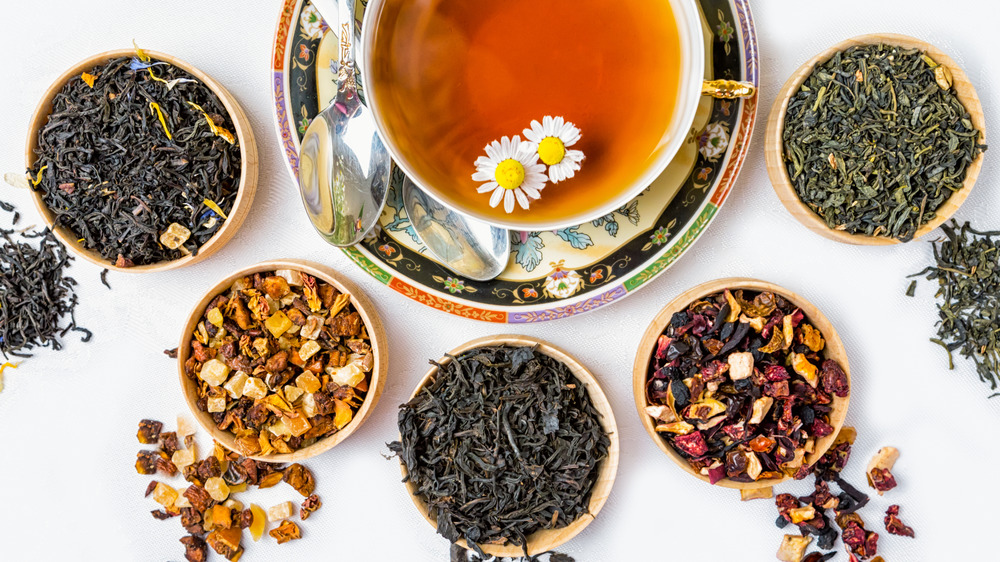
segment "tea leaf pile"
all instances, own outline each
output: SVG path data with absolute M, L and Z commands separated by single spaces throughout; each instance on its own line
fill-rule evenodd
M 953 352 L 958 351 L 961 355 L 974 361 L 980 379 L 995 391 L 1000 381 L 1000 231 L 986 232 L 977 231 L 967 223 L 960 226 L 954 221 L 949 225 L 941 226 L 947 238 L 934 243 L 934 255 L 936 264 L 910 277 L 925 275 L 928 280 L 938 280 L 939 288 L 937 294 L 939 312 L 938 337 L 931 340 L 948 350 L 950 367 L 954 368 L 951 358 Z
M 36 164 L 30 172 L 32 179 L 42 175 L 36 188 L 55 217 L 55 224 L 69 229 L 88 247 L 114 263 L 119 255 L 138 266 L 182 257 L 184 252 L 163 247 L 158 239 L 171 223 L 181 224 L 193 233 L 182 248 L 193 254 L 215 234 L 224 221 L 204 200 L 212 201 L 226 214 L 232 209 L 239 185 L 241 158 L 239 147 L 216 135 L 203 114 L 189 102 L 204 108 L 217 126 L 230 126 L 227 111 L 216 95 L 206 86 L 182 70 L 162 62 L 142 63 L 136 59 L 119 58 L 87 72 L 97 77 L 92 88 L 79 77 L 72 78 L 55 97 L 49 121 L 39 132 Z
M 426 502 L 441 534 L 454 543 L 462 538 L 484 559 L 479 544 L 511 542 L 526 549 L 526 537 L 539 530 L 565 527 L 587 512 L 599 464 L 607 455 L 610 442 L 586 389 L 563 364 L 530 348 L 501 346 L 473 349 L 441 367 L 435 380 L 399 410 L 400 441 L 388 445 L 400 456 L 419 497 Z
M 911 240 L 920 226 L 933 219 L 941 205 L 962 186 L 971 163 L 985 148 L 968 112 L 954 92 L 947 70 L 919 51 L 887 45 L 850 47 L 817 66 L 788 103 L 783 135 L 784 158 L 789 176 L 800 199 L 820 216 L 830 228 L 854 234 L 891 237 L 903 241 Z
M 4 356 L 31 357 L 26 351 L 38 347 L 49 347 L 55 350 L 62 349 L 61 339 L 71 331 L 82 332 L 84 342 L 89 341 L 91 335 L 89 331 L 76 325 L 74 310 L 78 301 L 75 291 L 76 282 L 65 274 L 65 269 L 73 259 L 62 245 L 49 230 L 21 232 L 0 228 L 0 351 Z M 0 201 L 0 209 L 14 211 L 10 205 Z

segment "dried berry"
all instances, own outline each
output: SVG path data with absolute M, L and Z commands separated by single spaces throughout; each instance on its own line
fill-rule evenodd
M 884 522 L 887 532 L 894 535 L 909 537 L 913 538 L 915 536 L 912 528 L 906 525 L 898 518 L 899 510 L 899 505 L 891 505 L 887 510 Z

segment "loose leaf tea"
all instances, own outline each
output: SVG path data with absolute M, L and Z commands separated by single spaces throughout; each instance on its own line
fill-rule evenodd
M 56 351 L 62 348 L 61 339 L 71 331 L 82 332 L 84 342 L 90 341 L 91 333 L 84 328 L 77 326 L 74 313 L 78 301 L 75 291 L 76 281 L 64 273 L 73 258 L 48 229 L 41 231 L 17 231 L 0 228 L 0 351 L 5 356 L 30 357 L 28 350 L 38 347 L 49 347 Z M 13 212 L 13 206 L 0 201 L 0 208 Z
M 939 313 L 938 334 L 931 341 L 945 348 L 949 357 L 949 368 L 954 369 L 952 354 L 957 351 L 963 356 L 973 360 L 980 379 L 996 391 L 1000 377 L 1000 231 L 983 232 L 973 229 L 968 222 L 960 226 L 955 220 L 941 227 L 946 237 L 933 243 L 933 251 L 936 264 L 912 276 L 925 276 L 929 280 L 937 280 L 939 287 L 936 294 Z
M 565 364 L 530 347 L 496 346 L 469 350 L 442 366 L 433 381 L 399 409 L 400 441 L 389 444 L 407 469 L 407 477 L 437 523 L 438 533 L 454 543 L 463 537 L 481 558 L 486 558 L 479 545 L 512 543 L 522 547 L 527 557 L 527 537 L 538 530 L 565 527 L 587 513 L 600 462 L 607 457 L 610 442 L 585 386 L 578 381 Z
M 234 434 L 236 448 L 246 455 L 289 454 L 343 429 L 351 422 L 367 395 L 375 360 L 366 326 L 347 293 L 342 293 L 329 284 L 296 270 L 280 270 L 241 277 L 209 303 L 192 335 L 190 355 L 183 366 L 187 375 L 197 387 L 198 408 L 212 416 L 218 428 Z
M 231 121 L 219 98 L 206 85 L 169 63 L 120 57 L 86 72 L 91 78 L 72 77 L 54 98 L 52 111 L 38 135 L 37 159 L 30 173 L 35 187 L 54 216 L 56 225 L 68 228 L 86 248 L 121 267 L 150 264 L 195 254 L 220 228 L 236 197 L 240 178 L 241 154 L 231 135 L 219 127 Z
M 664 334 L 659 337 L 646 384 L 647 414 L 655 419 L 655 428 L 665 441 L 713 484 L 724 478 L 742 483 L 787 476 L 803 478 L 811 472 L 805 456 L 813 452 L 819 441 L 835 432 L 831 418 L 834 400 L 850 395 L 848 376 L 836 360 L 824 358 L 825 338 L 794 304 L 773 292 L 725 291 L 694 302 L 682 311 L 674 314 Z
M 852 47 L 836 54 L 828 61 L 817 66 L 788 103 L 783 135 L 784 159 L 789 177 L 800 199 L 821 217 L 830 228 L 854 234 L 891 237 L 905 242 L 912 239 L 919 227 L 933 219 L 943 203 L 961 188 L 971 164 L 985 148 L 968 112 L 953 90 L 950 72 L 919 50 L 881 44 Z

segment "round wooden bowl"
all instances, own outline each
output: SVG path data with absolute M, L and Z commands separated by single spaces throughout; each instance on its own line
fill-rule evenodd
M 168 63 L 187 72 L 202 82 L 216 94 L 231 117 L 241 152 L 241 172 L 237 196 L 225 222 L 209 241 L 200 247 L 197 255 L 189 255 L 173 260 L 124 268 L 116 266 L 114 262 L 104 259 L 99 252 L 85 248 L 74 233 L 66 227 L 54 227 L 54 215 L 45 203 L 40 192 L 31 190 L 36 208 L 58 239 L 75 254 L 103 268 L 129 273 L 142 273 L 171 270 L 193 264 L 203 260 L 215 253 L 233 237 L 249 213 L 258 184 L 258 154 L 255 139 L 249 119 L 234 97 L 219 83 L 206 74 L 180 59 L 155 51 L 145 51 L 151 58 Z M 134 56 L 134 49 L 121 49 L 98 54 L 81 61 L 62 74 L 45 92 L 37 106 L 31 120 L 25 150 L 25 167 L 30 170 L 36 161 L 35 150 L 38 144 L 38 131 L 46 125 L 52 109 L 53 99 L 68 81 L 93 68 L 116 58 Z
M 216 296 L 229 290 L 233 282 L 244 276 L 284 269 L 298 270 L 330 284 L 341 292 L 351 295 L 350 302 L 361 316 L 369 334 L 374 361 L 369 389 L 364 401 L 349 424 L 339 431 L 306 447 L 289 454 L 257 455 L 249 457 L 258 460 L 277 463 L 299 462 L 325 452 L 344 440 L 360 427 L 369 416 L 383 392 L 388 368 L 385 331 L 373 305 L 357 286 L 331 268 L 317 263 L 299 260 L 286 259 L 265 262 L 234 272 L 211 288 L 193 309 L 181 335 L 177 352 L 178 360 L 178 372 L 182 391 L 189 409 L 202 428 L 214 439 L 230 450 L 242 454 L 236 447 L 234 435 L 217 427 L 210 414 L 202 411 L 197 406 L 198 396 L 196 383 L 187 376 L 184 369 L 184 364 L 190 356 L 192 336 L 208 305 Z
M 527 537 L 527 550 L 530 556 L 554 549 L 574 538 L 595 518 L 607 500 L 616 476 L 619 458 L 619 440 L 615 418 L 609 401 L 593 374 L 575 359 L 561 349 L 545 341 L 528 336 L 514 335 L 495 335 L 472 340 L 450 351 L 448 356 L 457 356 L 465 352 L 479 347 L 504 345 L 516 347 L 538 346 L 538 351 L 553 358 L 566 365 L 579 382 L 585 386 L 596 410 L 601 416 L 602 424 L 610 439 L 607 457 L 600 464 L 598 477 L 591 492 L 589 513 L 580 517 L 564 528 L 537 531 Z M 523 554 L 521 547 L 512 544 L 498 545 L 481 544 L 482 551 L 492 556 L 520 558 Z M 426 504 L 416 493 L 416 484 L 409 480 L 406 484 L 407 491 L 418 510 L 436 530 L 437 522 L 430 513 Z M 415 398 L 423 388 L 432 382 L 439 369 L 435 365 L 419 382 L 411 396 Z M 450 363 L 453 358 L 446 356 L 437 362 L 442 365 Z M 407 469 L 401 460 L 402 477 L 407 477 Z M 468 548 L 466 541 L 462 538 L 457 544 L 464 548 Z
M 946 67 L 952 72 L 953 88 L 957 96 L 970 115 L 974 125 L 981 133 L 981 141 L 985 139 L 985 120 L 980 100 L 969 78 L 960 66 L 945 53 L 933 45 L 909 36 L 893 34 L 874 34 L 855 37 L 836 44 L 803 64 L 788 80 L 778 94 L 768 119 L 765 143 L 765 155 L 767 170 L 773 187 L 780 201 L 792 215 L 809 229 L 827 238 L 840 242 L 857 245 L 886 245 L 899 244 L 899 240 L 883 236 L 870 236 L 839 231 L 828 227 L 825 221 L 799 198 L 788 175 L 783 156 L 783 132 L 788 102 L 812 72 L 816 66 L 827 61 L 837 53 L 851 47 L 883 43 L 889 45 L 922 50 L 937 63 Z M 969 167 L 962 188 L 945 201 L 937 211 L 934 219 L 919 227 L 914 236 L 914 240 L 932 231 L 951 218 L 968 196 L 977 180 L 984 156 L 980 154 Z
M 664 332 L 674 313 L 681 311 L 697 300 L 721 292 L 726 289 L 737 290 L 769 291 L 781 296 L 801 309 L 808 321 L 819 330 L 827 343 L 822 353 L 825 358 L 836 360 L 844 370 L 850 383 L 850 371 L 847 354 L 837 332 L 821 311 L 801 296 L 775 284 L 748 278 L 726 278 L 703 283 L 681 294 L 662 309 L 647 328 L 640 342 L 633 369 L 633 385 L 634 399 L 642 425 L 660 449 L 686 472 L 708 483 L 709 478 L 694 470 L 687 460 L 683 457 L 656 432 L 654 421 L 645 411 L 647 405 L 646 386 L 650 363 L 653 358 L 659 336 Z M 850 396 L 842 398 L 833 396 L 830 424 L 834 429 L 832 434 L 816 441 L 814 452 L 805 456 L 805 465 L 813 464 L 832 446 L 843 425 L 848 408 Z M 781 478 L 759 480 L 754 482 L 737 482 L 725 477 L 714 485 L 736 489 L 756 489 L 770 487 L 788 480 L 788 476 Z

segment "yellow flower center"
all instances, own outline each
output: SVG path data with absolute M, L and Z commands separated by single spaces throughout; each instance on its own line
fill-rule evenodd
M 538 151 L 540 159 L 547 165 L 555 165 L 562 161 L 565 155 L 566 151 L 564 144 L 558 137 L 545 137 L 539 144 Z
M 522 164 L 518 161 L 514 159 L 506 159 L 499 164 L 496 169 L 495 176 L 497 183 L 502 187 L 506 189 L 515 189 L 523 184 L 525 177 L 525 170 Z

